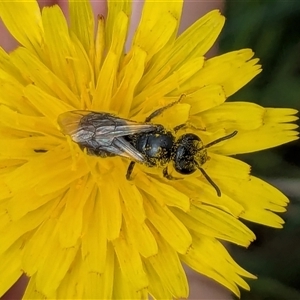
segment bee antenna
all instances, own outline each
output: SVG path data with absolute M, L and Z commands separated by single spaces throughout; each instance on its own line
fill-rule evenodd
M 220 189 L 216 184 L 209 176 L 205 171 L 203 168 L 201 168 L 199 164 L 195 161 L 195 163 L 197 167 L 201 172 L 205 178 L 211 185 L 216 191 L 218 197 L 221 197 L 221 191 Z
M 227 140 L 235 136 L 238 132 L 239 131 L 235 131 L 231 133 L 232 134 L 227 135 L 215 140 L 216 141 L 213 141 L 204 146 L 204 148 L 208 148 L 212 146 L 225 140 Z

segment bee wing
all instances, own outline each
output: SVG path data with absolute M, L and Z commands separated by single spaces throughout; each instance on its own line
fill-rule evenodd
M 63 133 L 71 136 L 73 141 L 79 144 L 81 147 L 86 148 L 89 153 L 93 155 L 99 155 L 99 153 L 108 153 L 128 158 L 141 163 L 145 161 L 144 156 L 139 152 L 127 141 L 122 137 L 134 134 L 154 131 L 161 125 L 157 125 L 144 123 L 139 123 L 129 120 L 117 117 L 107 113 L 76 110 L 63 113 L 58 118 L 58 123 Z
M 139 152 L 129 143 L 121 137 L 119 138 L 115 138 L 110 146 L 102 146 L 100 150 L 114 155 L 124 157 L 131 160 L 142 163 L 145 161 L 144 156 Z M 99 153 L 99 149 L 87 148 L 88 153 L 94 155 L 98 155 L 95 153 Z
M 89 139 L 92 135 L 95 139 L 111 141 L 115 138 L 130 135 L 137 133 L 150 132 L 157 129 L 158 125 L 143 123 L 139 123 L 129 120 L 117 117 L 107 113 L 84 111 L 76 110 L 78 111 L 69 111 L 58 116 L 58 123 L 63 133 L 71 136 L 75 142 L 80 142 Z
M 76 134 L 78 131 L 80 127 L 80 123 L 81 119 L 89 113 L 88 111 L 81 111 L 77 110 L 79 111 L 70 111 L 63 113 L 58 116 L 58 123 L 61 129 L 64 134 L 72 136 Z
M 114 139 L 113 144 L 115 146 L 116 146 L 119 152 L 115 154 L 122 156 L 128 158 L 137 162 L 143 163 L 145 160 L 144 156 L 139 152 L 128 142 L 123 138 L 122 137 Z

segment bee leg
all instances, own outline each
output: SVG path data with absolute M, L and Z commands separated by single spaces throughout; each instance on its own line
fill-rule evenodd
M 182 178 L 178 178 L 174 177 L 168 173 L 168 170 L 166 166 L 163 170 L 163 176 L 169 180 L 179 180 Z
M 154 118 L 158 116 L 164 112 L 166 110 L 179 103 L 185 96 L 185 94 L 182 94 L 179 99 L 165 106 L 158 109 L 149 115 L 145 120 L 145 122 L 149 122 Z
M 130 180 L 130 177 L 134 168 L 135 164 L 135 162 L 133 161 L 131 161 L 128 167 L 126 175 L 126 179 L 129 180 Z
M 191 128 L 195 130 L 202 131 L 206 131 L 206 129 L 199 128 L 189 123 L 186 123 L 178 125 L 177 126 L 173 128 L 173 130 L 176 134 L 177 132 L 178 131 L 183 128 Z
M 173 130 L 176 134 L 178 130 L 179 131 L 181 129 L 186 127 L 186 124 L 179 124 L 181 125 L 177 125 L 175 128 L 174 126 Z

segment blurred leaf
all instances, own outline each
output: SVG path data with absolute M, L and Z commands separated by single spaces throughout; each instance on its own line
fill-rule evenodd
M 252 291 L 249 293 L 242 293 L 242 299 L 247 300 L 261 299 L 268 300 L 266 299 L 275 300 L 283 300 L 300 299 L 300 292 L 283 284 L 279 281 L 273 279 L 269 277 L 261 277 L 260 279 L 252 284 Z

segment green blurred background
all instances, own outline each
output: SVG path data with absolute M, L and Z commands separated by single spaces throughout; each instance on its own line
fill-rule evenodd
M 220 52 L 223 53 L 237 49 L 246 48 L 253 48 L 263 67 L 263 72 L 259 75 L 249 84 L 229 99 L 255 102 L 266 107 L 290 107 L 300 110 L 300 1 L 294 0 L 287 1 L 281 0 L 241 1 L 234 1 L 228 0 L 224 11 L 227 21 L 220 39 Z M 257 239 L 247 250 L 232 246 L 231 253 L 240 264 L 252 273 L 257 275 L 260 279 L 248 281 L 251 287 L 251 292 L 242 292 L 242 299 L 260 300 L 265 299 L 275 300 L 280 299 L 300 299 L 300 154 L 300 142 L 296 141 L 271 150 L 267 150 L 249 155 L 241 155 L 240 158 L 252 166 L 252 173 L 279 187 L 290 199 L 289 211 L 282 215 L 286 223 L 284 229 L 279 230 L 251 224 L 246 224 L 257 234 Z

